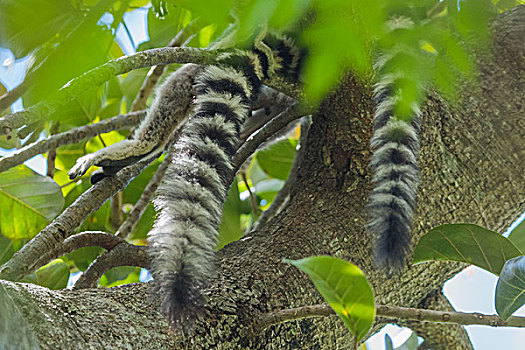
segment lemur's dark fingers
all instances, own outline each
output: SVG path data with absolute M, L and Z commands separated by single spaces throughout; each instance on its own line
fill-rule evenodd
M 102 180 L 103 178 L 107 177 L 102 170 L 96 170 L 98 171 L 93 172 L 90 179 L 91 184 L 94 185 L 98 182 Z

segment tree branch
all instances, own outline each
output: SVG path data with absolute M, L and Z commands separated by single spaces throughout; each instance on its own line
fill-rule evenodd
M 101 342 L 110 337 L 111 346 L 120 348 L 177 349 L 248 348 L 252 349 L 285 348 L 298 343 L 302 348 L 348 348 L 353 341 L 341 321 L 335 317 L 311 318 L 275 325 L 258 334 L 253 333 L 253 316 L 260 312 L 320 303 L 320 297 L 309 279 L 296 269 L 280 263 L 283 257 L 294 259 L 311 255 L 328 254 L 351 260 L 360 266 L 373 286 L 379 303 L 416 306 L 432 291 L 438 288 L 461 268 L 458 264 L 441 262 L 411 266 L 402 274 L 387 278 L 372 265 L 369 235 L 365 235 L 366 215 L 364 205 L 372 187 L 369 169 L 371 119 L 374 109 L 370 84 L 347 76 L 321 105 L 313 121 L 306 145 L 306 153 L 286 207 L 259 229 L 217 253 L 217 272 L 206 294 L 207 300 L 206 313 L 197 321 L 193 332 L 187 337 L 169 334 L 167 323 L 158 312 L 159 302 L 148 298 L 149 284 L 132 284 L 116 288 L 75 291 L 53 291 L 30 284 L 0 281 L 36 334 L 42 349 L 68 348 L 73 344 L 80 348 L 108 348 Z M 447 105 L 441 100 L 430 96 L 423 107 L 420 199 L 414 226 L 415 236 L 434 226 L 447 222 L 479 221 L 484 212 L 490 230 L 501 230 L 524 209 L 523 184 L 525 164 L 516 160 L 525 150 L 522 122 L 523 70 L 512 70 L 499 55 L 505 50 L 497 50 L 495 59 L 479 60 L 482 89 L 471 89 L 454 105 Z M 508 47 L 514 50 L 523 46 L 523 25 Z M 522 55 L 505 54 L 507 59 L 523 63 Z M 523 6 L 517 23 L 524 23 L 525 14 Z M 509 31 L 519 30 L 519 26 L 509 26 Z M 108 335 L 103 339 L 96 334 Z
M 445 350 L 452 349 L 473 350 L 473 346 L 465 329 L 462 325 L 456 324 L 457 325 L 429 322 L 424 322 L 405 320 L 399 320 L 398 324 L 409 328 L 416 332 L 416 334 L 424 339 L 424 343 L 420 345 L 420 349 Z M 416 308 L 455 312 L 454 308 L 440 290 L 436 290 L 434 293 L 430 293 Z
M 13 281 L 18 280 L 39 267 L 36 263 L 43 263 L 39 258 L 45 254 L 56 255 L 62 248 L 62 241 L 72 235 L 74 231 L 84 220 L 89 215 L 96 210 L 111 196 L 125 188 L 131 179 L 138 175 L 153 159 L 150 158 L 125 168 L 120 171 L 117 176 L 108 177 L 95 184 L 81 195 L 77 199 L 35 237 L 29 242 L 8 261 L 0 269 L 0 279 L 4 279 Z
M 83 247 L 96 246 L 101 247 L 107 250 L 113 249 L 117 245 L 126 241 L 112 234 L 100 231 L 85 231 L 69 237 L 62 242 L 55 250 L 47 252 L 41 256 L 35 264 L 37 266 L 42 266 L 48 263 L 48 262 L 61 256 Z
M 123 242 L 107 252 L 97 257 L 76 282 L 73 287 L 73 289 L 95 288 L 98 281 L 105 272 L 112 268 L 120 266 L 136 266 L 145 268 L 149 268 L 150 264 L 150 260 L 147 251 L 147 247 L 143 246 L 136 246 L 127 242 Z
M 24 147 L 0 159 L 0 172 L 4 171 L 12 167 L 20 164 L 36 155 L 44 153 L 52 149 L 63 145 L 77 143 L 84 139 L 90 138 L 102 133 L 129 128 L 130 126 L 137 125 L 141 119 L 145 116 L 146 111 L 137 111 L 103 120 L 97 123 L 76 128 L 63 133 L 51 136 L 47 139 L 42 140 Z
M 113 230 L 117 230 L 119 226 L 123 223 L 123 199 L 122 192 L 118 192 L 111 198 L 110 207 L 110 223 Z
M 57 146 L 50 148 L 47 155 L 47 171 L 46 175 L 51 178 L 53 178 L 55 173 L 56 150 Z M 50 122 L 49 133 L 50 137 L 57 134 L 59 130 L 60 124 L 60 122 L 52 122 L 51 124 Z M 36 134 L 36 132 L 33 133 Z
M 435 322 L 449 324 L 472 325 L 485 325 L 495 327 L 525 327 L 525 317 L 512 316 L 505 322 L 497 315 L 489 315 L 478 313 L 450 312 L 394 306 L 377 305 L 376 310 L 376 317 L 383 317 L 396 320 L 399 319 L 410 320 L 422 322 Z M 335 315 L 333 309 L 327 304 L 314 305 L 276 311 L 271 312 L 259 315 L 257 322 L 257 329 L 263 330 L 272 325 L 294 320 L 311 317 L 321 317 Z

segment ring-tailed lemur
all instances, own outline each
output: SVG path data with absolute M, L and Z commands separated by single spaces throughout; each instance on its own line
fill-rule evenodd
M 149 237 L 153 262 L 152 271 L 161 300 L 163 310 L 171 322 L 185 322 L 194 317 L 203 301 L 200 291 L 210 282 L 214 269 L 213 261 L 218 224 L 221 218 L 221 210 L 233 171 L 231 161 L 237 146 L 241 125 L 248 113 L 249 104 L 256 98 L 263 80 L 275 73 L 296 79 L 302 54 L 288 37 L 268 34 L 263 40 L 256 41 L 252 51 L 239 50 L 221 55 L 216 65 L 205 67 L 188 64 L 177 71 L 161 86 L 157 97 L 133 139 L 124 141 L 79 159 L 69 173 L 72 178 L 84 174 L 91 165 L 103 165 L 104 175 L 112 175 L 122 168 L 142 158 L 157 155 L 162 151 L 175 127 L 193 113 L 182 130 L 180 138 L 173 146 L 177 152 L 168 169 L 155 201 L 159 216 Z M 386 74 L 375 89 L 376 112 L 371 146 L 374 151 L 371 161 L 376 185 L 371 195 L 369 207 L 370 216 L 369 227 L 376 237 L 375 260 L 389 271 L 402 266 L 410 244 L 410 221 L 414 208 L 419 175 L 417 164 L 419 123 L 418 110 L 414 108 L 414 118 L 408 123 L 395 117 L 393 91 L 395 87 L 392 76 Z M 193 90 L 196 96 L 193 104 L 187 90 Z M 178 94 L 179 88 L 187 93 Z
M 416 201 L 416 194 L 419 182 L 418 154 L 419 150 L 420 114 L 419 106 L 413 102 L 411 106 L 411 116 L 402 118 L 395 113 L 396 98 L 396 78 L 401 78 L 392 73 L 385 73 L 384 69 L 391 57 L 384 55 L 378 60 L 377 68 L 381 77 L 375 88 L 374 97 L 376 109 L 373 121 L 373 134 L 371 141 L 372 154 L 370 164 L 374 174 L 373 181 L 375 185 L 370 196 L 370 200 L 368 205 L 369 217 L 368 226 L 375 239 L 374 257 L 376 263 L 379 267 L 384 268 L 388 275 L 403 268 L 405 264 L 406 257 L 410 250 L 411 234 L 410 227 Z M 403 18 L 394 22 L 394 29 L 411 27 L 412 21 Z
M 161 302 L 162 311 L 167 315 L 170 322 L 188 324 L 197 314 L 204 301 L 200 291 L 210 283 L 214 270 L 214 255 L 222 209 L 234 170 L 232 160 L 238 146 L 240 130 L 251 103 L 256 99 L 263 81 L 275 73 L 296 79 L 301 54 L 290 38 L 269 33 L 262 41 L 258 36 L 251 51 L 237 50 L 219 55 L 216 64 L 205 67 L 192 65 L 183 69 L 164 84 L 133 140 L 127 140 L 93 154 L 80 158 L 70 172 L 72 178 L 84 174 L 91 165 L 102 165 L 107 176 L 143 157 L 153 156 L 163 149 L 174 125 L 184 120 L 193 106 L 193 113 L 180 132 L 180 136 L 173 146 L 176 152 L 159 187 L 154 203 L 159 215 L 148 237 L 152 259 L 152 272 Z M 170 88 L 175 83 L 179 89 L 183 85 L 195 92 L 194 102 L 177 100 L 177 94 Z M 198 73 L 194 81 L 189 78 L 197 69 Z

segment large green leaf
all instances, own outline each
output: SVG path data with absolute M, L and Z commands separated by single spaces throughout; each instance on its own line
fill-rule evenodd
M 143 50 L 158 47 L 166 46 L 175 35 L 179 32 L 181 28 L 188 24 L 191 19 L 190 13 L 186 10 L 171 3 L 168 4 L 168 12 L 163 18 L 156 15 L 152 7 L 149 8 L 147 16 L 147 22 L 148 26 L 147 28 L 150 41 L 144 44 L 141 44 L 140 49 Z
M 70 0 L 5 0 L 0 2 L 0 46 L 4 46 L 10 48 L 17 58 L 27 55 L 34 49 L 42 44 L 62 30 L 66 28 L 69 30 L 82 18 L 82 13 L 72 7 Z
M 219 227 L 219 235 L 217 245 L 217 249 L 220 249 L 226 245 L 242 237 L 243 231 L 241 230 L 240 217 L 242 210 L 242 203 L 240 200 L 237 180 L 235 179 L 229 191 L 228 196 L 223 207 L 223 214 L 220 226 Z
M 283 180 L 287 179 L 292 166 L 296 151 L 297 140 L 293 139 L 283 139 L 256 153 L 256 158 L 259 165 L 266 173 L 272 177 Z
M 59 186 L 52 179 L 37 174 L 25 166 L 21 165 L 0 174 L 0 231 L 6 237 L 12 239 L 32 238 L 38 232 L 63 209 L 64 199 Z
M 11 258 L 14 253 L 14 249 L 12 241 L 0 234 L 0 266 L 2 265 Z
M 458 261 L 473 264 L 497 275 L 499 274 L 504 264 L 509 259 L 521 255 L 520 251 L 511 241 L 497 233 L 476 225 L 470 224 L 445 224 L 432 229 L 423 236 L 416 247 L 414 253 L 414 263 L 418 263 L 426 261 L 439 260 Z
M 524 220 L 516 227 L 512 231 L 508 238 L 509 240 L 513 242 L 516 247 L 523 253 L 525 253 L 525 220 Z
M 316 287 L 324 298 L 330 305 L 359 342 L 367 334 L 373 323 L 375 315 L 375 308 L 373 291 L 362 271 L 355 265 L 340 259 L 328 256 L 315 256 L 293 261 L 285 259 L 283 262 L 287 262 L 292 264 L 309 275 Z
M 40 285 L 54 290 L 66 288 L 70 273 L 69 265 L 60 259 L 56 259 L 36 271 L 36 283 Z
M 109 59 L 108 52 L 113 40 L 112 34 L 95 23 L 90 24 L 86 22 L 71 34 L 66 37 L 58 44 L 50 48 L 44 48 L 35 52 L 34 56 L 35 60 L 34 66 L 28 71 L 26 79 L 30 81 L 31 85 L 24 96 L 24 106 L 29 106 L 43 99 L 51 98 L 57 90 L 70 80 L 95 67 L 104 63 Z M 79 115 L 86 113 L 80 107 L 88 106 L 98 110 L 101 101 L 97 104 L 93 102 L 97 97 L 98 88 L 94 91 L 90 91 L 86 97 L 78 97 L 56 112 L 52 118 L 59 119 L 69 115 L 67 109 Z M 85 111 L 93 115 L 91 110 Z
M 125 266 L 119 266 L 109 270 L 100 278 L 99 285 L 107 287 L 112 287 L 125 284 L 141 282 L 139 279 L 141 267 Z
M 84 272 L 89 266 L 104 250 L 100 247 L 90 246 L 92 247 L 83 247 L 75 250 L 67 255 L 67 259 L 71 260 L 78 269 Z
M 190 11 L 194 17 L 200 17 L 203 23 L 214 23 L 221 27 L 225 22 L 227 22 L 230 15 L 230 12 L 234 4 L 234 0 L 223 0 L 205 1 L 183 0 L 177 0 L 175 3 L 185 8 Z
M 495 305 L 497 312 L 503 320 L 508 319 L 512 313 L 525 304 L 525 256 L 521 256 L 508 260 L 505 264 L 502 270 L 496 287 L 495 298 Z

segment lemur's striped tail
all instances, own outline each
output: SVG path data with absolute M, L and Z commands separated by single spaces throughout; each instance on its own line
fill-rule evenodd
M 269 44 L 257 43 L 253 51 L 238 51 L 221 55 L 216 65 L 206 67 L 196 80 L 195 114 L 190 118 L 175 145 L 176 154 L 169 166 L 154 203 L 159 213 L 154 228 L 149 235 L 149 242 L 153 259 L 152 271 L 161 300 L 162 311 L 167 315 L 172 324 L 190 324 L 205 302 L 200 290 L 209 285 L 214 273 L 214 255 L 222 207 L 234 172 L 232 160 L 238 146 L 241 125 L 248 114 L 250 103 L 257 97 L 262 81 L 274 72 L 279 72 L 284 58 L 279 57 L 279 51 Z
M 412 120 L 409 122 L 398 119 L 394 113 L 395 100 L 392 95 L 394 90 L 394 83 L 390 76 L 385 76 L 381 82 L 377 84 L 374 95 L 376 110 L 374 117 L 373 134 L 371 141 L 371 147 L 373 151 L 370 164 L 374 172 L 373 181 L 375 185 L 370 197 L 369 208 L 369 228 L 375 237 L 375 247 L 374 251 L 376 264 L 386 270 L 388 274 L 401 269 L 405 266 L 406 257 L 410 249 L 411 234 L 410 227 L 416 201 L 416 194 L 419 182 L 419 170 L 417 161 L 419 149 L 419 107 L 414 104 Z

